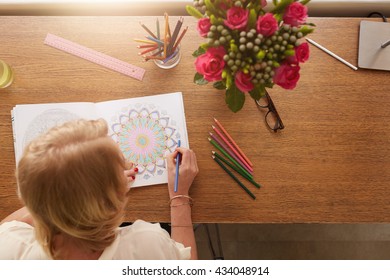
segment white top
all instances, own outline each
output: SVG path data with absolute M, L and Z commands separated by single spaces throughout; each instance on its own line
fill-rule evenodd
M 103 252 L 99 259 L 105 260 L 118 259 L 126 260 L 133 259 L 147 260 L 148 259 L 156 260 L 161 259 L 190 259 L 191 246 L 186 248 L 180 243 L 174 241 L 165 230 L 161 228 L 159 224 L 153 224 L 140 220 L 138 220 L 131 225 L 126 227 L 117 228 L 117 236 L 114 242 L 108 247 Z M 18 221 L 11 221 L 0 225 L 0 259 L 27 259 L 42 260 L 51 259 L 36 240 L 34 227 L 26 223 Z

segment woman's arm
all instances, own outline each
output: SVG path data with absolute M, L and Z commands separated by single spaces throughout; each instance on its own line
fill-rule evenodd
M 168 156 L 168 186 L 170 199 L 171 215 L 171 237 L 176 241 L 181 243 L 186 247 L 191 247 L 191 259 L 197 259 L 197 250 L 193 227 L 192 223 L 191 212 L 192 200 L 189 196 L 189 190 L 194 179 L 198 172 L 198 168 L 195 153 L 189 149 L 181 148 L 177 148 L 175 152 Z M 176 163 L 176 155 L 181 152 L 181 161 L 179 171 L 178 191 L 174 193 L 174 184 L 176 169 L 175 167 Z
M 32 226 L 34 226 L 32 217 L 30 213 L 26 207 L 23 207 L 18 210 L 14 212 L 5 218 L 0 222 L 0 224 L 2 224 L 6 222 L 15 221 L 15 220 L 29 224 Z

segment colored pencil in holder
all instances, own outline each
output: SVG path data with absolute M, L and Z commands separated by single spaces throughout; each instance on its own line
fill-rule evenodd
M 153 38 L 157 39 L 157 36 L 148 28 L 143 24 L 140 22 L 139 22 L 141 26 L 142 26 L 144 30 L 148 32 Z
M 172 50 L 178 35 L 182 25 L 183 21 L 183 17 L 181 17 L 178 21 L 176 25 L 170 41 L 167 48 L 168 55 L 171 56 L 173 52 Z

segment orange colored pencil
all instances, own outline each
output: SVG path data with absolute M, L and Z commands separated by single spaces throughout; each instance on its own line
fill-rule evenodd
M 253 164 L 247 157 L 235 142 L 229 134 L 224 128 L 220 122 L 215 118 L 214 117 L 214 121 L 227 137 L 240 154 L 251 167 L 253 167 Z
M 223 135 L 220 131 L 218 131 L 220 130 L 213 125 L 212 126 L 213 129 L 222 140 L 240 160 L 252 173 L 253 171 L 253 169 L 240 154 L 230 143 Z
M 164 13 L 165 19 L 165 25 L 164 42 L 164 57 L 168 56 L 167 55 L 167 49 L 168 41 L 169 33 L 168 35 L 169 29 L 168 14 L 166 13 Z

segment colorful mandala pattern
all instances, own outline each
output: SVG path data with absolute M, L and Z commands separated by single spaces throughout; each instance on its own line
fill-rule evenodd
M 149 179 L 151 176 L 160 175 L 166 170 L 165 156 L 166 151 L 173 152 L 177 144 L 177 140 L 180 139 L 180 135 L 175 127 L 172 126 L 174 122 L 165 114 L 160 112 L 152 106 L 142 106 L 138 105 L 139 108 L 124 108 L 120 114 L 115 119 L 111 126 L 112 133 L 111 137 L 118 143 L 124 155 L 127 160 L 136 164 L 139 170 L 137 174 L 142 175 L 144 179 Z

